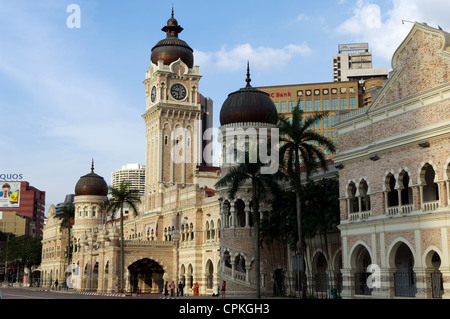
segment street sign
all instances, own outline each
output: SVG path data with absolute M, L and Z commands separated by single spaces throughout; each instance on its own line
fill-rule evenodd
M 300 271 L 304 271 L 304 268 L 303 255 L 294 255 L 292 259 L 292 270 L 296 272 Z

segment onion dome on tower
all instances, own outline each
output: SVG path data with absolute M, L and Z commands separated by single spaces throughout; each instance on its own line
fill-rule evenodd
M 107 196 L 108 192 L 108 188 L 107 184 L 103 178 L 95 173 L 94 172 L 94 164 L 92 160 L 92 165 L 90 173 L 85 175 L 80 178 L 75 187 L 75 196 L 87 195 L 102 196 Z
M 162 28 L 162 31 L 167 33 L 166 38 L 160 41 L 152 48 L 151 53 L 151 63 L 157 64 L 159 60 L 162 60 L 165 65 L 170 65 L 171 63 L 180 59 L 190 68 L 192 68 L 194 64 L 194 60 L 193 51 L 188 44 L 184 41 L 178 38 L 178 34 L 184 29 L 180 26 L 179 26 L 177 21 L 174 17 L 173 8 L 171 18 L 167 21 L 167 25 Z
M 247 80 L 246 78 L 247 85 L 239 90 L 229 94 L 222 106 L 220 114 L 220 122 L 222 126 L 227 124 L 236 123 L 246 123 L 244 122 L 275 124 L 277 123 L 277 111 L 273 101 L 267 93 L 254 88 L 250 84 L 251 80 L 250 77 L 249 64 L 247 67 Z

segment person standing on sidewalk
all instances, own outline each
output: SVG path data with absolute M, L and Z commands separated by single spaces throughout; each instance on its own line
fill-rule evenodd
M 183 297 L 183 292 L 184 286 L 182 282 L 180 281 L 178 285 L 178 289 L 181 297 L 182 295 Z
M 170 285 L 171 297 L 174 297 L 175 285 L 173 280 Z

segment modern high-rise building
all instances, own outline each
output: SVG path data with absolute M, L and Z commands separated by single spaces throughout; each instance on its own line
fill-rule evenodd
M 11 233 L 17 236 L 21 236 L 25 235 L 30 236 L 35 236 L 36 231 L 35 228 L 35 223 L 29 219 L 13 211 L 0 211 L 0 231 L 4 233 Z
M 112 187 L 118 187 L 122 181 L 126 180 L 131 184 L 131 188 L 134 189 L 139 190 L 140 195 L 143 196 L 145 193 L 145 165 L 137 164 L 125 164 L 121 169 L 113 171 L 111 175 L 111 183 Z
M 269 94 L 276 107 L 278 114 L 288 117 L 292 117 L 292 112 L 297 103 L 304 114 L 304 118 L 312 117 L 316 112 L 325 111 L 329 113 L 321 119 L 313 124 L 312 129 L 319 132 L 325 137 L 333 141 L 338 150 L 338 138 L 337 133 L 334 127 L 338 120 L 338 110 L 353 111 L 363 106 L 362 97 L 363 90 L 358 81 L 348 81 L 346 82 L 332 82 L 320 83 L 300 84 L 276 86 L 258 87 L 258 89 Z M 325 149 L 325 155 L 328 159 L 332 159 L 333 155 Z
M 372 53 L 370 52 L 368 43 L 361 43 L 359 44 L 343 44 L 339 45 L 339 50 L 337 55 L 333 57 L 333 78 L 334 82 L 349 81 L 355 80 L 362 81 L 373 78 L 387 78 L 388 74 L 388 68 L 372 68 Z

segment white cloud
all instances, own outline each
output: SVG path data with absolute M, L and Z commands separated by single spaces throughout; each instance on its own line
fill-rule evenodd
M 450 25 L 447 16 L 450 11 L 450 2 L 443 0 L 391 0 L 391 9 L 383 11 L 380 5 L 368 0 L 358 0 L 353 10 L 352 16 L 337 27 L 336 31 L 341 34 L 346 35 L 355 42 L 368 42 L 374 54 L 390 62 L 395 49 L 399 46 L 410 30 L 413 25 L 406 23 L 402 25 L 402 20 L 407 20 L 421 22 L 425 22 L 434 27 L 440 26 L 449 31 Z
M 309 21 L 310 19 L 310 17 L 303 13 L 302 13 L 298 15 L 297 20 L 298 21 Z
M 308 45 L 304 43 L 300 45 L 293 44 L 289 44 L 281 48 L 260 47 L 254 48 L 251 44 L 247 43 L 233 47 L 235 48 L 229 49 L 224 45 L 219 51 L 213 52 L 204 52 L 196 50 L 195 52 L 196 64 L 202 65 L 203 68 L 213 67 L 222 70 L 233 70 L 231 71 L 241 70 L 248 60 L 255 67 L 259 69 L 279 68 L 284 66 L 296 56 L 305 56 L 309 55 L 313 52 Z

